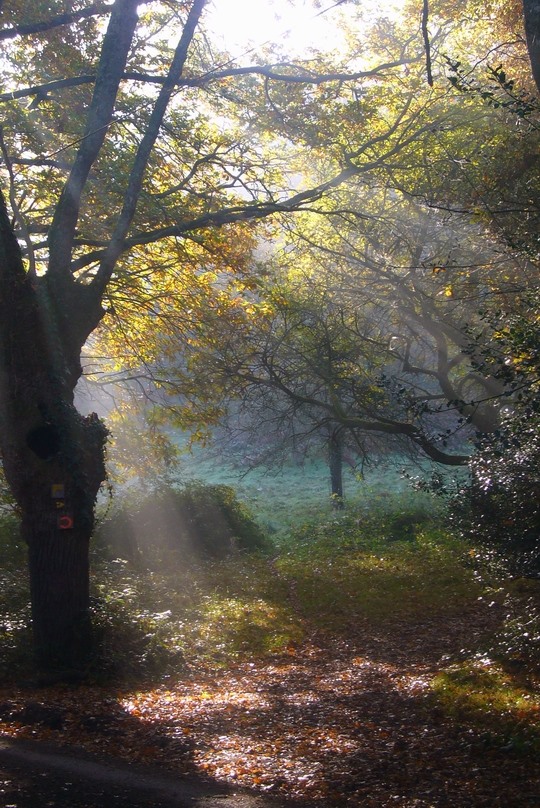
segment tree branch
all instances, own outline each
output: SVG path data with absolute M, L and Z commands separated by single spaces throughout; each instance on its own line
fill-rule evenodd
M 149 158 L 159 133 L 169 102 L 181 76 L 192 40 L 207 0 L 193 0 L 190 10 L 164 84 L 155 103 L 143 137 L 139 145 L 130 176 L 124 198 L 124 203 L 113 235 L 104 255 L 93 285 L 99 292 L 103 292 L 111 276 L 117 261 L 123 250 L 124 241 L 135 212 Z
M 417 57 L 409 59 L 397 60 L 380 65 L 370 70 L 351 73 L 334 72 L 330 73 L 312 73 L 304 71 L 300 73 L 277 72 L 273 66 L 251 66 L 232 68 L 220 71 L 210 72 L 200 77 L 191 77 L 184 80 L 185 86 L 202 86 L 212 81 L 239 75 L 260 75 L 270 80 L 291 83 L 298 83 L 318 85 L 330 82 L 345 82 L 358 80 L 364 78 L 372 78 L 390 69 L 418 61 Z M 296 65 L 292 64 L 288 67 L 298 70 Z
M 433 87 L 432 63 L 431 60 L 431 47 L 428 28 L 429 4 L 429 0 L 423 0 L 422 27 L 422 33 L 424 42 L 426 63 L 426 68 L 428 86 Z
M 55 80 L 44 84 L 34 85 L 29 87 L 0 94 L 0 102 L 6 102 L 20 98 L 31 96 L 39 96 L 43 101 L 48 94 L 54 90 L 95 83 L 96 79 L 96 74 L 78 76 Z
M 3 41 L 21 36 L 29 35 L 48 31 L 54 28 L 70 24 L 79 20 L 88 18 L 106 13 L 112 9 L 112 5 L 99 2 L 87 8 L 74 12 L 62 14 L 45 21 L 6 28 L 0 31 L 0 41 Z
M 82 192 L 92 166 L 102 147 L 107 129 L 111 123 L 117 94 L 138 19 L 137 12 L 138 0 L 115 0 L 104 39 L 94 92 L 88 115 L 84 136 L 81 142 L 72 170 L 58 202 L 53 219 L 49 236 L 50 259 L 49 272 L 51 276 L 65 277 L 69 276 L 72 249 L 79 212 Z
M 345 182 L 357 173 L 356 169 L 346 168 L 332 179 L 312 189 L 298 193 L 287 199 L 280 201 L 271 201 L 254 205 L 242 205 L 206 213 L 196 218 L 155 230 L 137 234 L 122 242 L 120 254 L 127 251 L 133 247 L 157 242 L 166 238 L 187 236 L 191 232 L 213 226 L 218 227 L 228 224 L 264 218 L 276 213 L 288 213 L 300 210 L 306 205 L 321 198 L 326 191 Z M 105 258 L 105 247 L 74 259 L 70 270 L 74 273 Z M 91 241 L 80 239 L 79 244 L 91 244 Z
M 259 75 L 269 80 L 291 83 L 318 85 L 331 82 L 345 82 L 356 81 L 360 79 L 374 77 L 385 71 L 401 65 L 417 61 L 418 58 L 407 60 L 401 60 L 383 64 L 371 70 L 352 73 L 327 73 L 319 74 L 303 72 L 299 73 L 280 73 L 275 71 L 272 66 L 254 66 L 235 68 L 208 73 L 201 76 L 180 77 L 176 85 L 178 87 L 203 87 L 213 82 L 240 75 Z M 5 102 L 24 97 L 40 95 L 44 97 L 51 92 L 60 89 L 94 83 L 96 79 L 95 73 L 76 77 L 65 78 L 0 94 L 0 102 Z M 133 71 L 126 71 L 123 75 L 124 80 L 160 85 L 164 85 L 167 79 L 161 75 L 154 75 Z
M 34 252 L 32 242 L 26 221 L 17 201 L 15 193 L 15 179 L 11 160 L 4 140 L 2 127 L 0 125 L 0 151 L 10 179 L 9 193 L 11 206 L 27 248 L 27 253 L 29 264 L 29 274 L 32 278 L 36 278 L 36 265 Z
M 523 7 L 524 21 L 527 45 L 532 72 L 539 94 L 540 92 L 540 0 L 523 0 Z
M 296 392 L 286 385 L 274 374 L 272 378 L 266 380 L 248 371 L 243 374 L 239 374 L 244 380 L 256 385 L 279 390 L 289 398 L 302 405 L 308 405 L 328 413 L 331 419 L 351 431 L 372 432 L 381 434 L 400 435 L 406 437 L 422 449 L 427 456 L 439 463 L 452 466 L 462 466 L 467 464 L 470 459 L 468 455 L 453 455 L 438 449 L 436 445 L 413 424 L 406 422 L 387 419 L 373 420 L 361 416 L 349 415 L 336 409 L 332 404 L 302 393 Z

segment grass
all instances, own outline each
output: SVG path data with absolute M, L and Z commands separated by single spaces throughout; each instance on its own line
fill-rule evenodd
M 366 619 L 372 624 L 421 614 L 423 610 L 449 611 L 463 601 L 477 596 L 472 574 L 458 563 L 463 550 L 438 530 L 431 498 L 402 489 L 395 493 L 382 487 L 380 474 L 376 483 L 363 481 L 358 499 L 343 512 L 334 512 L 328 500 L 321 504 L 320 488 L 303 486 L 301 497 L 297 492 L 299 476 L 315 474 L 314 468 L 281 475 L 265 488 L 266 505 L 279 527 L 272 535 L 274 544 L 271 553 L 243 553 L 222 559 L 187 558 L 181 551 L 167 553 L 162 564 L 148 570 L 144 564 L 110 560 L 98 546 L 93 552 L 93 598 L 94 624 L 101 649 L 94 668 L 109 676 L 172 675 L 185 667 L 201 665 L 224 666 L 235 660 L 284 652 L 300 645 L 311 631 L 320 627 L 346 637 L 353 619 Z M 28 596 L 26 586 L 17 576 L 23 563 L 18 545 L 5 539 L 3 543 L 6 560 L 3 571 L 4 611 L 4 657 L 6 668 L 15 660 L 17 643 L 28 629 Z M 288 530 L 277 503 L 285 504 L 287 490 L 290 497 L 287 519 L 296 526 Z M 250 509 L 261 494 L 251 480 Z
M 540 753 L 540 697 L 537 684 L 513 671 L 506 670 L 504 665 L 486 657 L 470 660 L 450 668 L 437 676 L 431 688 L 440 707 L 461 724 L 473 729 L 486 745 L 502 747 L 515 753 Z
M 314 631 L 322 629 L 347 639 L 355 621 L 365 621 L 374 629 L 392 620 L 420 619 L 425 614 L 452 614 L 475 602 L 481 590 L 470 569 L 462 564 L 463 547 L 433 525 L 416 526 L 415 537 L 398 540 L 364 531 L 365 520 L 354 519 L 352 515 L 331 519 L 328 524 L 304 525 L 296 539 L 292 535 L 274 554 L 242 554 L 223 559 L 194 562 L 182 556 L 168 556 L 166 567 L 155 570 L 133 569 L 126 563 L 97 561 L 94 583 L 97 607 L 95 623 L 100 626 L 105 642 L 101 667 L 105 661 L 114 662 L 118 673 L 139 675 L 142 670 L 174 674 L 181 659 L 182 666 L 226 666 L 233 662 L 287 652 L 301 645 Z
M 354 619 L 367 620 L 373 626 L 393 619 L 417 619 L 423 614 L 449 613 L 478 597 L 479 591 L 470 572 L 461 565 L 457 548 L 442 534 L 431 529 L 419 533 L 414 543 L 397 542 L 390 545 L 353 549 L 335 556 L 328 553 L 326 544 L 322 554 L 318 555 L 316 546 L 311 560 L 308 564 L 305 557 L 290 554 L 279 561 L 281 572 L 295 582 L 302 613 L 326 628 L 343 633 Z
M 317 521 L 326 522 L 334 512 L 327 464 L 320 458 L 307 459 L 303 465 L 289 463 L 276 470 L 269 471 L 261 467 L 253 468 L 224 463 L 222 458 L 205 449 L 194 447 L 192 451 L 180 455 L 178 468 L 175 473 L 183 481 L 199 480 L 207 484 L 220 484 L 231 485 L 256 517 L 263 528 L 278 538 L 285 537 L 300 524 Z M 389 456 L 375 460 L 362 477 L 348 467 L 344 468 L 345 499 L 348 506 L 371 513 L 383 510 L 387 504 L 399 501 L 407 510 L 409 502 L 422 503 L 424 507 L 433 508 L 433 498 L 411 490 L 409 482 L 403 475 L 403 469 L 412 474 L 430 473 L 428 467 L 412 463 L 406 456 Z

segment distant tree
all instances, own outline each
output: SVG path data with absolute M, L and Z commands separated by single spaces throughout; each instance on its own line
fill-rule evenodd
M 241 408 L 251 415 L 246 429 L 252 429 L 255 449 L 257 445 L 257 431 L 268 432 L 287 441 L 289 446 L 307 440 L 326 444 L 333 496 L 339 501 L 344 494 L 341 472 L 344 448 L 361 457 L 367 456 L 375 441 L 384 438 L 387 446 L 416 448 L 423 455 L 443 464 L 462 465 L 467 462 L 468 455 L 443 448 L 443 438 L 434 427 L 432 414 L 419 407 L 413 407 L 391 381 L 389 368 L 395 363 L 396 356 L 388 336 L 389 320 L 364 298 L 360 312 L 355 303 L 344 305 L 322 283 L 273 282 L 260 299 L 245 303 L 258 311 L 257 315 L 241 320 L 237 311 L 234 328 L 222 318 L 209 329 L 210 338 L 206 345 L 202 334 L 194 343 L 184 378 L 179 378 L 179 384 L 191 406 L 204 408 L 208 403 L 203 381 L 210 379 L 213 391 L 221 391 L 224 411 L 228 401 L 239 401 Z M 452 419 L 445 411 L 440 417 L 447 429 Z

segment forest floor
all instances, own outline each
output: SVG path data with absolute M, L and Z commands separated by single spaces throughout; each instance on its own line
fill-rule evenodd
M 279 655 L 212 670 L 184 671 L 182 678 L 157 685 L 104 687 L 86 685 L 39 688 L 13 686 L 0 688 L 0 730 L 4 740 L 37 741 L 78 754 L 89 753 L 103 760 L 130 764 L 134 773 L 149 765 L 178 778 L 204 777 L 209 783 L 306 806 L 342 806 L 424 808 L 481 808 L 526 808 L 540 805 L 540 761 L 526 745 L 509 740 L 502 742 L 492 726 L 473 724 L 443 709 L 431 686 L 435 677 L 497 627 L 501 611 L 481 601 L 458 614 L 387 623 L 383 628 L 354 620 L 346 641 L 314 631 L 308 641 Z M 26 808 L 27 803 L 17 800 L 14 782 L 8 775 L 0 785 L 0 805 Z M 34 807 L 65 805 L 53 798 L 40 803 L 34 793 Z M 95 802 L 73 803 L 90 808 L 104 804 L 97 797 Z M 485 659 L 486 676 L 494 663 Z

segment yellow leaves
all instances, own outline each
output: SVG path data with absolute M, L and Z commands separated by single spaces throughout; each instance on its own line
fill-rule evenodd
M 493 332 L 493 339 L 499 341 L 505 340 L 509 336 L 511 332 L 510 328 L 506 325 L 498 329 Z
M 262 301 L 253 305 L 252 310 L 254 315 L 261 316 L 273 316 L 275 313 L 275 308 L 270 302 L 266 301 Z

